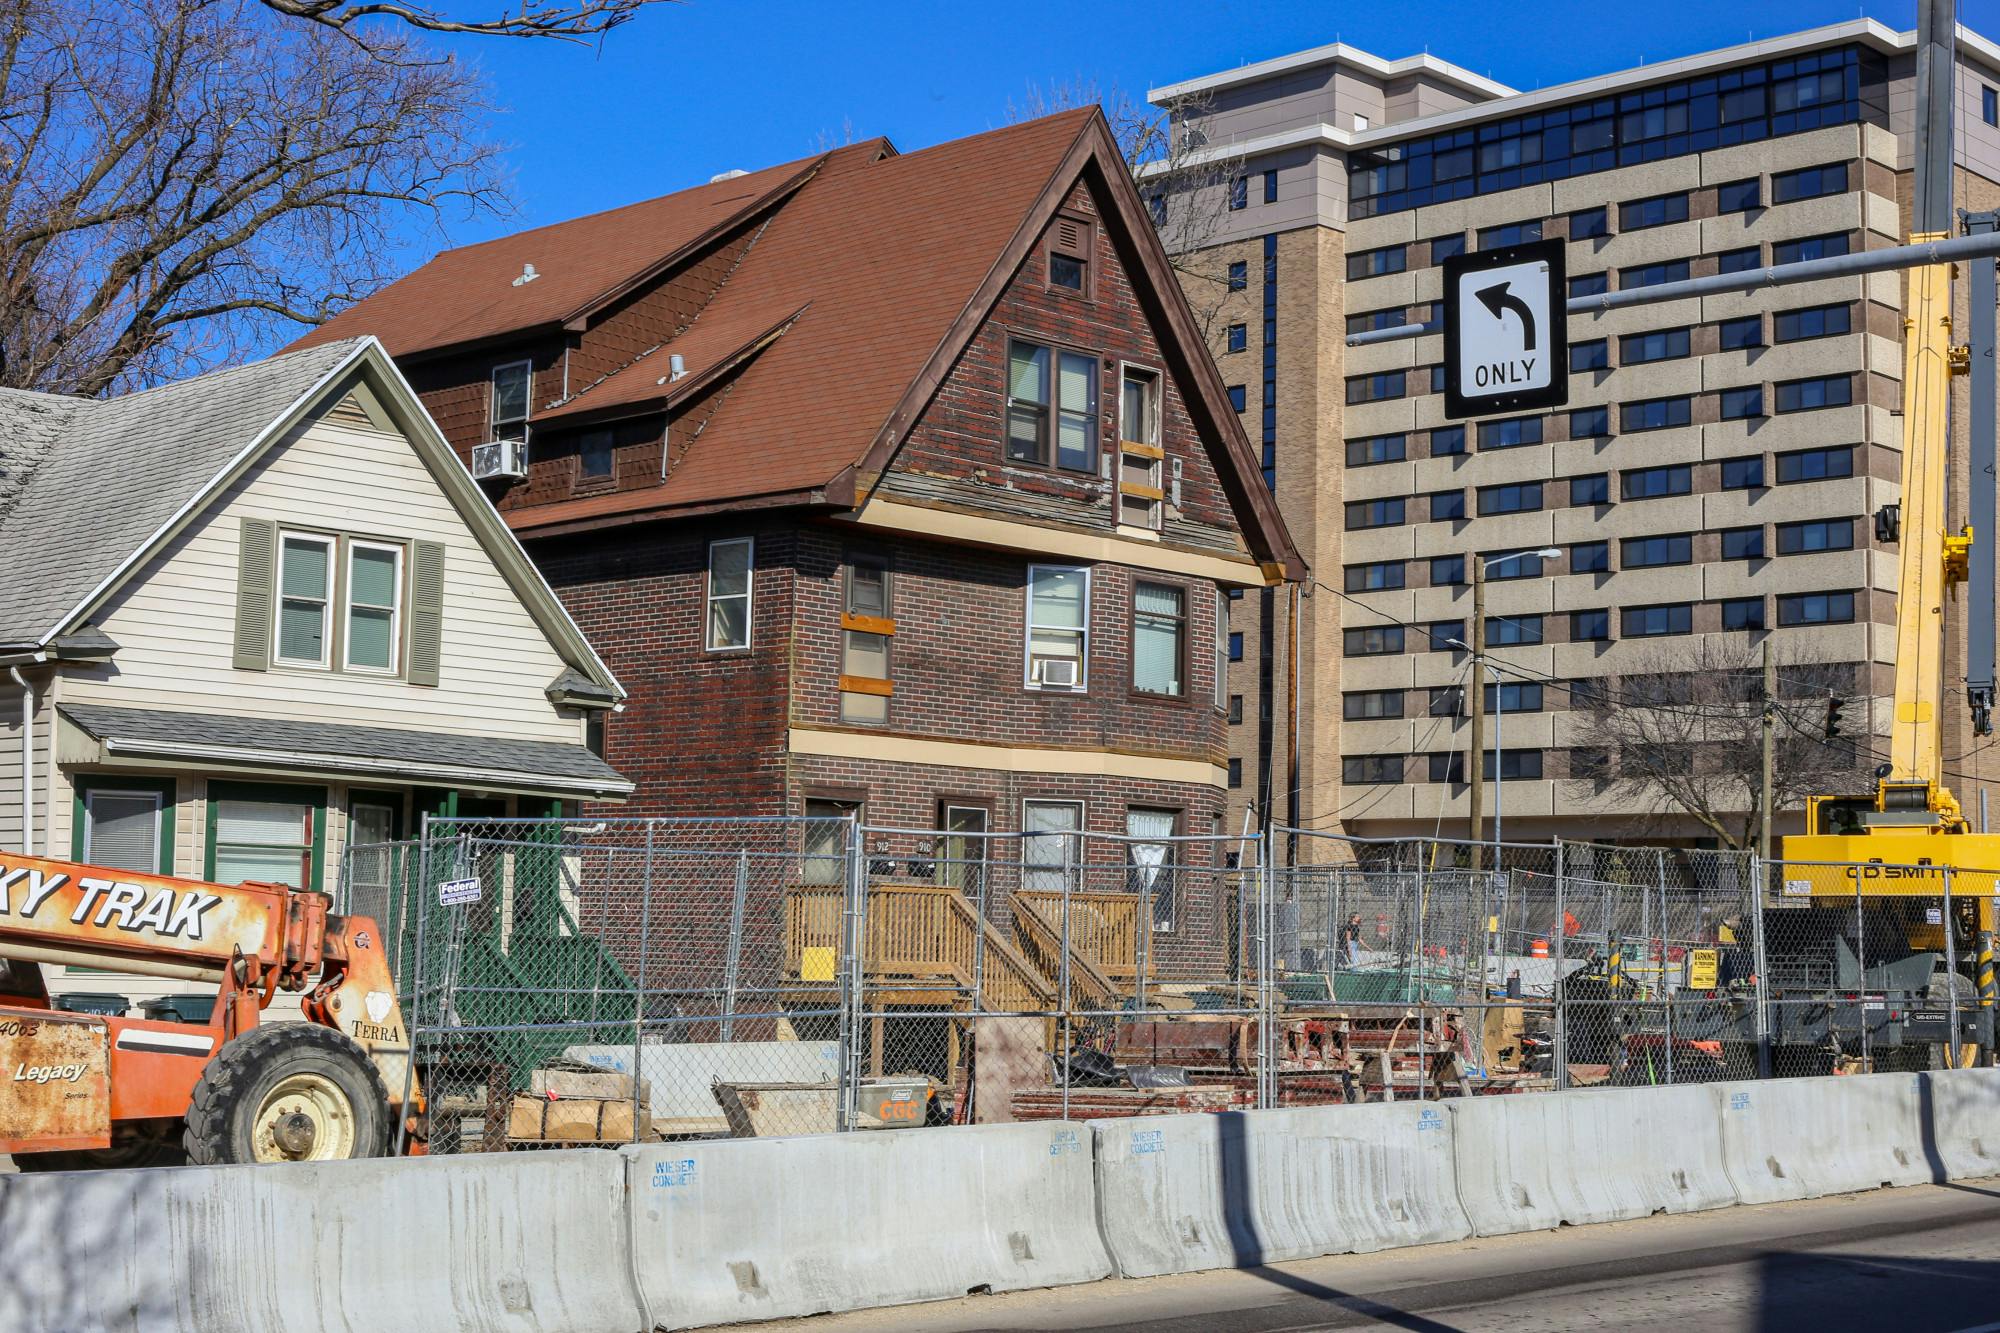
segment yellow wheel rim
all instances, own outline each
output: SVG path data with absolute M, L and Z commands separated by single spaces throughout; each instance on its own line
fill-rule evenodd
M 356 1140 L 356 1116 L 348 1097 L 334 1081 L 320 1074 L 302 1073 L 285 1078 L 272 1088 L 259 1105 L 253 1127 L 253 1161 L 270 1162 L 344 1160 L 353 1156 Z

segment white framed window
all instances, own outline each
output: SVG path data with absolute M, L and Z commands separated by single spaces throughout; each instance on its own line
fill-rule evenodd
M 1023 839 L 1021 883 L 1025 889 L 1060 893 L 1070 870 L 1082 860 L 1079 835 L 1083 829 L 1084 805 L 1081 801 L 1053 800 L 1025 800 L 1023 804 L 1022 830 L 1027 836 Z
M 404 548 L 394 544 L 354 541 L 348 547 L 346 614 L 343 657 L 347 670 L 394 675 L 400 668 Z
M 532 363 L 527 360 L 495 366 L 491 374 L 491 393 L 489 415 L 490 439 L 524 439 L 530 410 Z
M 326 668 L 330 663 L 329 647 L 335 538 L 287 531 L 280 536 L 279 596 L 277 610 L 276 660 L 287 665 Z
M 754 538 L 746 537 L 711 541 L 708 551 L 708 578 L 706 600 L 706 650 L 711 651 L 743 650 L 750 647 L 754 555 Z
M 82 860 L 87 863 L 114 869 L 153 874 L 166 873 L 170 869 L 162 864 L 161 831 L 162 792 L 90 787 L 81 798 L 84 814 Z
M 1157 533 L 1162 527 L 1166 496 L 1164 485 L 1165 466 L 1160 425 L 1160 376 L 1150 370 L 1128 366 L 1123 370 L 1120 416 L 1118 522 Z
M 1045 565 L 1029 565 L 1027 590 L 1025 682 L 1028 688 L 1081 692 L 1087 690 L 1090 604 L 1090 570 L 1086 567 Z

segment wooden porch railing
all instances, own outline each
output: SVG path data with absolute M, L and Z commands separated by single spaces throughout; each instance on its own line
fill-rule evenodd
M 1060 901 L 1053 906 L 1054 918 L 1044 914 L 1047 908 L 1018 895 L 1013 900 L 1015 925 L 1024 955 L 1047 977 L 1061 978 L 1063 939 L 1060 930 Z M 1079 947 L 1074 935 L 1069 942 L 1070 1005 L 1077 1009 L 1116 1010 L 1124 1007 L 1125 993 Z M 1073 928 L 1078 920 L 1072 900 L 1071 920 Z
M 1102 974 L 1129 989 L 1138 974 L 1138 958 L 1142 938 L 1148 954 L 1147 973 L 1149 980 L 1157 969 L 1150 955 L 1155 944 L 1150 915 L 1144 911 L 1145 901 L 1139 894 L 1076 892 L 1069 894 L 1069 926 L 1073 950 L 1090 960 Z M 1016 905 L 1026 904 L 1053 927 L 1061 927 L 1063 894 L 1059 891 L 1022 889 L 1012 896 Z
M 945 982 L 966 993 L 965 1006 L 970 1007 L 970 991 L 978 977 L 986 1008 L 1003 1012 L 1047 1010 L 1056 1002 L 1051 982 L 953 887 L 928 884 L 871 884 L 862 948 L 864 975 L 874 983 L 890 979 Z M 794 980 L 829 981 L 840 954 L 844 890 L 838 886 L 799 886 L 786 894 L 785 973 Z M 983 977 L 976 940 L 984 934 Z

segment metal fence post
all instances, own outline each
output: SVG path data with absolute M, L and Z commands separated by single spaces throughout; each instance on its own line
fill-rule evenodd
M 1868 1017 L 1870 1012 L 1867 982 L 1867 960 L 1869 956 L 1865 935 L 1866 927 L 1862 882 L 1857 874 L 1853 880 L 1855 891 L 1856 952 L 1857 965 L 1856 991 L 1861 997 L 1859 1016 L 1863 1072 L 1874 1072 L 1872 1053 L 1872 1039 Z
M 423 1026 L 422 1005 L 422 987 L 426 916 L 423 904 L 430 880 L 429 863 L 431 813 L 425 812 L 422 817 L 419 847 L 419 869 L 417 882 L 405 897 L 415 899 L 416 925 L 416 950 L 411 962 L 409 1029 L 409 1052 L 400 1103 L 402 1114 L 398 1125 L 395 1149 L 396 1156 L 402 1156 L 407 1144 L 410 1100 Z
M 858 1045 L 861 1019 L 863 962 L 861 955 L 861 915 L 865 910 L 865 879 L 861 828 L 857 816 L 848 814 L 844 903 L 842 915 L 842 958 L 839 973 L 841 980 L 836 992 L 839 1009 L 837 1065 L 837 1130 L 844 1132 L 854 1127 L 858 1097 Z
M 1654 954 L 1655 964 L 1654 971 L 1655 983 L 1667 1005 L 1665 1066 L 1668 1086 L 1673 1085 L 1675 1078 L 1673 991 L 1666 983 L 1664 938 L 1668 919 L 1665 866 L 1666 854 L 1665 849 L 1656 849 L 1656 876 L 1659 895 L 1659 920 L 1661 938 L 1657 951 L 1650 927 L 1647 932 L 1644 947 Z M 1642 886 L 1642 899 L 1646 895 Z
M 643 1079 L 644 1026 L 647 1014 L 651 931 L 650 926 L 656 846 L 655 841 L 657 824 L 649 819 L 646 826 L 646 841 L 643 855 L 638 974 L 635 985 L 634 1043 L 632 1073 L 634 1081 L 634 1143 L 639 1130 L 637 1110 L 638 1089 Z
M 1554 979 L 1551 989 L 1554 1025 L 1553 1053 L 1555 1085 L 1558 1090 L 1568 1089 L 1569 1084 L 1568 1061 L 1568 1007 L 1564 984 L 1567 930 L 1566 885 L 1566 845 L 1558 841 L 1556 848 L 1556 917 L 1554 925 Z
M 1420 1101 L 1427 1099 L 1428 1072 L 1427 1025 L 1429 985 L 1426 934 L 1430 882 L 1428 849 L 1434 853 L 1434 845 L 1419 843 L 1415 880 L 1416 894 L 1415 961 L 1407 976 L 1406 985 L 1414 987 L 1417 1010 L 1417 1094 Z M 1495 844 L 1495 866 L 1500 864 L 1501 847 Z
M 733 1040 L 734 1024 L 738 1001 L 744 918 L 749 876 L 749 854 L 747 848 L 739 848 L 734 883 L 728 940 L 725 960 L 724 1003 L 720 1031 L 721 1039 L 726 1042 Z
M 1258 1017 L 1259 1040 L 1258 1054 L 1257 1105 L 1266 1110 L 1275 1104 L 1276 1082 L 1275 1062 L 1277 1046 L 1275 1027 L 1274 941 L 1275 921 L 1274 863 L 1272 830 L 1268 825 L 1262 832 L 1258 841 L 1260 918 Z
M 1081 854 L 1085 832 L 1062 835 L 1063 852 L 1061 914 L 1058 948 L 1058 1004 L 1060 1016 L 1058 1028 L 1063 1055 L 1062 1120 L 1070 1120 L 1070 1089 L 1073 1072 L 1073 1029 L 1071 1009 L 1070 945 L 1072 876 L 1078 872 L 1078 864 L 1085 856 Z M 1134 910 L 1145 910 L 1143 904 Z
M 1749 908 L 1749 924 L 1752 934 L 1754 1020 L 1757 1050 L 1757 1078 L 1768 1079 L 1772 1076 L 1772 1014 L 1766 963 L 1766 907 L 1773 864 L 1753 852 L 1750 857 L 1751 877 L 1751 900 Z
M 1948 1038 L 1944 1068 L 1951 1069 L 1959 1068 L 1962 1049 L 1959 1032 L 1958 978 L 1955 939 L 1955 925 L 1952 908 L 1953 870 L 1947 865 L 1943 870 L 1943 899 L 1941 915 L 1941 926 L 1945 944 L 1948 1023 Z

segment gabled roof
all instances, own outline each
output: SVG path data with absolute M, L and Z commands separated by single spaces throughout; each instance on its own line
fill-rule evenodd
M 441 253 L 419 269 L 362 304 L 352 307 L 293 344 L 304 347 L 361 335 L 374 335 L 398 358 L 583 319 L 712 236 L 775 202 L 808 178 L 824 158 L 814 157 L 720 180 L 663 197 Z M 537 276 L 519 282 L 530 264 Z
M 624 693 L 467 472 L 380 344 L 370 337 L 329 343 L 112 399 L 90 400 L 14 392 L 0 394 L 0 458 L 21 445 L 37 460 L 24 486 L 0 500 L 0 650 L 42 652 L 64 635 L 76 635 L 126 580 L 299 424 L 363 384 L 388 414 L 562 658 L 618 699 Z
M 227 469 L 298 402 L 352 359 L 357 344 L 336 343 L 113 398 L 95 401 L 13 392 L 0 412 L 0 435 L 12 443 L 19 423 L 39 404 L 61 414 L 62 424 L 39 440 L 40 457 L 27 483 L 0 512 L 0 644 L 43 643 L 73 624 L 81 604 L 207 491 L 211 479 Z
M 561 404 L 556 420 L 626 406 L 630 415 L 659 404 L 665 362 L 682 344 L 708 352 L 735 345 L 726 396 L 659 485 L 507 510 L 509 523 L 528 536 L 686 512 L 783 504 L 850 507 L 866 495 L 1078 181 L 1086 181 L 1100 203 L 1108 236 L 1119 249 L 1202 438 L 1222 446 L 1216 463 L 1256 558 L 1300 575 L 1303 569 L 1162 247 L 1101 112 L 1086 107 L 901 155 L 880 138 L 836 149 L 803 173 L 789 166 L 794 183 L 774 191 L 755 239 L 683 333 Z M 445 256 L 348 311 L 330 328 L 388 328 L 392 334 L 453 269 Z M 570 226 L 583 238 L 605 233 L 601 215 L 527 233 L 563 251 Z M 649 263 L 661 247 L 649 243 L 641 251 Z M 544 405 L 529 423 L 551 419 Z M 689 354 L 690 379 L 702 366 Z

